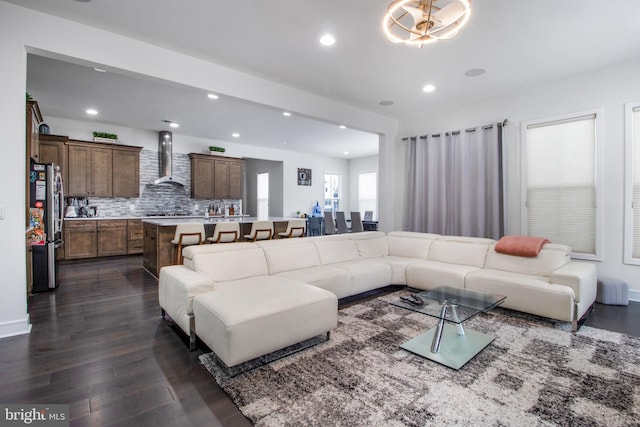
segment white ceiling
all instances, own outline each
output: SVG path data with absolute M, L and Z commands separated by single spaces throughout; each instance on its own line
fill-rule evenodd
M 311 0 L 229 1 L 194 0 L 178 2 L 167 0 L 92 0 L 5 0 L 13 3 L 122 34 L 292 86 L 374 112 L 398 118 L 491 97 L 518 87 L 634 59 L 640 56 L 640 0 L 539 0 L 535 1 L 493 0 L 472 0 L 472 13 L 468 24 L 455 38 L 419 48 L 388 43 L 381 30 L 382 17 L 390 0 Z M 241 125 L 242 142 L 282 147 L 285 141 L 294 150 L 295 140 L 304 140 L 306 152 L 310 144 L 325 143 L 335 137 L 347 137 L 337 144 L 339 157 L 351 140 L 356 140 L 363 133 L 349 130 L 340 134 L 334 124 L 323 124 L 295 116 L 282 120 L 281 112 L 237 100 L 221 99 L 218 106 L 200 100 L 202 91 L 108 73 L 102 75 L 84 70 L 62 73 L 66 64 L 49 67 L 46 73 L 31 70 L 31 62 L 45 59 L 29 58 L 29 87 L 52 114 L 67 117 L 77 114 L 73 86 L 81 81 L 86 85 L 82 93 L 95 86 L 95 96 L 112 95 L 114 104 L 104 109 L 106 122 L 119 123 L 129 116 L 141 121 L 137 127 L 147 128 L 147 122 L 131 113 L 141 108 L 138 100 L 166 93 L 171 102 L 157 102 L 150 112 L 148 103 L 143 104 L 148 113 L 183 122 L 180 132 L 224 140 Z M 205 126 L 193 131 L 186 125 L 190 116 L 201 118 L 197 110 L 209 113 Z M 325 32 L 333 33 L 338 42 L 330 49 L 319 45 L 318 38 Z M 465 77 L 464 72 L 474 68 L 485 68 L 487 73 L 479 77 Z M 436 91 L 428 95 L 420 90 L 427 82 L 436 85 Z M 106 81 L 122 89 L 103 90 Z M 383 100 L 393 100 L 391 107 L 378 105 Z M 56 80 L 56 85 L 46 84 L 47 80 Z M 377 137 L 369 135 L 366 139 L 377 141 Z

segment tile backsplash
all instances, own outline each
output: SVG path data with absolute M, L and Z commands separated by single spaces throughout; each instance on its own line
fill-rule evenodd
M 159 152 L 143 149 L 140 153 L 140 198 L 104 198 L 94 197 L 88 198 L 88 205 L 97 207 L 98 215 L 102 217 L 141 216 L 151 213 L 174 213 L 198 215 L 204 215 L 206 207 L 215 200 L 190 199 L 190 160 L 188 154 L 173 153 L 172 175 L 186 184 L 182 186 L 174 184 L 154 185 L 153 181 L 159 178 Z

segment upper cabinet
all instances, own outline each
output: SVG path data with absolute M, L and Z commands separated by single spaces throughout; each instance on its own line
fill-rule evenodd
M 244 159 L 190 153 L 191 165 L 191 198 L 214 199 L 240 199 L 243 195 L 243 179 Z
M 142 147 L 134 147 L 119 145 L 93 143 L 81 141 L 69 140 L 67 144 L 68 148 L 68 160 L 67 195 L 78 197 L 139 197 L 139 155 Z
M 44 121 L 36 101 L 27 101 L 26 106 L 26 133 L 27 137 L 26 139 L 27 159 L 31 158 L 36 162 L 40 162 L 39 155 L 39 125 Z

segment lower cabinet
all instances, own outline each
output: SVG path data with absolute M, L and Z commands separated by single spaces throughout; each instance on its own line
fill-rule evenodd
M 158 261 L 157 257 L 158 253 L 158 233 L 159 227 L 155 225 L 144 223 L 143 226 L 143 234 L 144 238 L 143 247 L 143 266 L 154 274 L 157 273 Z
M 128 251 L 127 224 L 127 220 L 99 220 L 98 222 L 97 255 L 100 257 L 105 256 L 126 255 Z
M 143 244 L 142 221 L 137 219 L 130 220 L 124 219 L 101 219 L 97 220 L 68 220 L 64 222 L 64 259 L 68 260 L 112 256 L 132 254 L 141 254 L 143 250 Z
M 129 254 L 139 254 L 143 253 L 143 246 L 144 238 L 142 220 L 127 220 L 127 240 L 128 238 L 127 247 L 128 247 L 127 252 Z
M 65 260 L 87 258 L 91 258 L 96 257 L 98 253 L 97 248 L 97 221 L 93 220 L 79 220 L 77 221 L 65 221 L 64 238 Z

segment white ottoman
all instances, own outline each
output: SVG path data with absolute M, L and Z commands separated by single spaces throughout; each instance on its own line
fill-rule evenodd
M 329 291 L 291 279 L 271 276 L 258 276 L 226 283 L 216 283 L 215 290 L 196 296 L 193 301 L 193 309 L 196 333 L 229 368 L 239 364 L 330 331 L 337 326 L 337 297 Z

